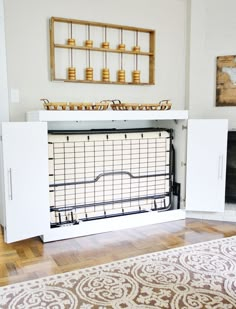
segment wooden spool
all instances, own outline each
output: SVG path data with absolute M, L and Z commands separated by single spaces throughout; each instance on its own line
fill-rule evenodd
M 167 110 L 171 109 L 172 103 L 168 102 L 170 103 L 166 103 L 166 110 Z
M 85 71 L 86 75 L 86 80 L 91 81 L 93 80 L 93 68 L 89 67 L 88 68 L 87 67 Z
M 120 70 L 117 71 L 117 78 L 118 82 L 125 83 L 125 70 L 120 69 Z
M 65 102 L 60 103 L 52 102 L 47 102 L 49 103 L 44 103 L 44 108 L 47 110 L 67 110 L 68 106 L 69 105 Z
M 93 40 L 86 40 L 85 42 L 85 46 L 89 48 L 92 48 L 93 46 Z
M 132 77 L 133 83 L 137 84 L 140 83 L 140 71 L 138 70 L 134 70 L 132 73 Z
M 101 48 L 109 49 L 109 42 L 105 41 L 106 42 L 102 42 L 101 46 L 103 47 Z
M 134 46 L 132 50 L 135 52 L 140 52 L 140 46 Z
M 118 45 L 118 50 L 125 50 L 126 46 L 126 45 L 122 43 Z
M 102 68 L 102 81 L 106 82 L 110 81 L 110 72 L 108 68 L 104 68 L 103 70 Z
M 68 70 L 68 79 L 71 80 L 76 80 L 76 68 L 74 67 L 69 67 Z
M 83 108 L 86 110 L 91 110 L 92 108 L 93 103 L 83 103 Z
M 75 39 L 71 38 L 70 38 L 67 40 L 67 44 L 71 46 L 75 46 Z
M 70 110 L 82 110 L 83 104 L 84 103 L 74 103 L 70 102 L 69 105 Z

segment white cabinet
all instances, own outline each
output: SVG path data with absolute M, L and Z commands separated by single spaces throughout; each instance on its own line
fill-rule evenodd
M 187 154 L 187 165 L 186 188 L 186 209 L 192 211 L 224 212 L 225 200 L 225 186 L 226 164 L 227 139 L 228 127 L 228 120 L 214 120 L 216 119 L 194 120 L 188 120 Z
M 47 124 L 38 122 L 33 123 L 27 122 L 14 123 L 7 122 L 2 124 L 1 130 L 2 134 L 1 142 L 2 154 L 1 152 L 3 174 L 1 175 L 4 195 L 2 198 L 3 207 L 2 216 L 2 221 L 4 228 L 4 233 L 5 241 L 9 243 L 19 240 L 43 234 L 50 226 L 49 217 L 48 186 L 48 165 L 47 152 L 48 147 L 47 142 Z
M 44 111 L 28 113 L 28 122 L 23 123 L 2 123 L 2 138 L 1 145 L 2 171 L 1 176 L 2 188 L 2 218 L 0 223 L 5 227 L 5 242 L 11 242 L 35 236 L 42 236 L 44 241 L 48 241 L 79 236 L 93 233 L 97 233 L 122 228 L 134 227 L 145 224 L 183 219 L 185 215 L 184 210 L 173 210 L 161 213 L 155 212 L 135 215 L 109 219 L 86 222 L 76 225 L 50 229 L 50 222 L 48 168 L 47 121 L 71 121 L 75 121 L 77 116 L 84 121 L 104 120 L 104 126 L 106 120 L 113 120 L 113 115 L 119 122 L 124 116 L 126 120 L 140 120 L 147 119 L 151 121 L 160 120 L 157 124 L 163 128 L 166 120 L 178 127 L 178 136 L 175 144 L 181 143 L 180 150 L 176 149 L 176 156 L 178 161 L 182 160 L 178 154 L 183 152 L 183 141 L 181 141 L 181 130 L 183 133 L 182 140 L 185 139 L 185 130 L 182 131 L 182 124 L 186 124 L 187 118 L 187 111 L 178 111 L 142 112 L 138 113 L 128 112 L 120 112 L 102 113 L 101 111 L 84 113 L 85 112 L 55 111 L 50 112 Z M 225 165 L 228 124 L 226 120 L 188 120 L 187 157 L 187 183 L 183 179 L 182 187 L 186 186 L 186 210 L 219 212 L 224 210 L 225 174 Z M 177 164 L 185 170 L 184 164 Z

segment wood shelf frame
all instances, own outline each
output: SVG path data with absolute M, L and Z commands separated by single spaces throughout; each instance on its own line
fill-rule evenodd
M 149 52 L 138 52 L 126 50 L 122 50 L 114 49 L 109 48 L 109 50 L 105 48 L 88 47 L 80 46 L 75 46 L 59 44 L 54 44 L 54 47 L 57 48 L 65 48 L 72 49 L 87 50 L 104 52 L 115 53 L 119 53 L 135 55 L 152 56 L 153 56 L 153 53 Z
M 129 26 L 111 24 L 96 22 L 71 19 L 56 17 L 50 17 L 50 62 L 51 80 L 54 81 L 85 83 L 113 84 L 126 85 L 155 85 L 155 30 L 148 29 Z M 122 82 L 112 79 L 114 80 L 105 81 L 97 79 L 89 80 L 78 78 L 72 80 L 68 78 L 62 78 L 56 74 L 56 67 L 57 65 L 55 57 L 55 53 L 57 49 L 66 49 L 70 50 L 86 52 L 91 51 L 95 53 L 111 53 L 116 54 L 133 56 L 132 61 L 137 57 L 148 57 L 148 63 L 145 74 L 146 74 L 149 80 L 142 81 L 142 77 L 139 82 L 135 82 L 132 80 Z M 90 26 L 100 28 L 101 30 L 106 29 L 113 29 L 121 31 L 130 31 L 134 33 L 143 33 L 147 34 L 147 38 L 148 51 L 135 51 L 127 49 L 119 49 L 98 47 L 94 46 L 90 47 L 80 45 L 76 45 L 62 44 L 56 41 L 55 37 L 56 27 L 57 23 L 62 23 L 73 26 L 74 25 Z M 86 62 L 83 67 L 86 68 Z M 74 57 L 76 58 L 76 54 Z M 102 64 L 101 67 L 102 70 Z

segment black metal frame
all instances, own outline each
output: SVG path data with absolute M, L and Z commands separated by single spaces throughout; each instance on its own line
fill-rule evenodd
M 178 184 L 175 182 L 174 169 L 174 163 L 175 159 L 173 146 L 172 144 L 173 134 L 172 130 L 156 128 L 144 128 L 146 129 L 108 130 L 68 131 L 49 131 L 49 135 L 64 135 L 64 142 L 53 142 L 49 140 L 49 145 L 53 153 L 53 157 L 49 157 L 49 161 L 53 167 L 53 172 L 50 173 L 50 180 L 49 191 L 53 196 L 53 203 L 50 207 L 50 211 L 54 218 L 51 223 L 51 227 L 56 227 L 68 224 L 77 224 L 81 221 L 86 221 L 141 213 L 151 211 L 165 211 L 170 210 L 173 206 L 173 195 L 177 195 L 179 200 Z M 104 134 L 104 141 L 103 150 L 108 141 L 113 145 L 110 156 L 111 160 L 107 164 L 105 158 L 107 153 L 104 153 L 102 159 L 106 166 L 103 171 L 91 178 L 87 178 L 86 173 L 86 165 L 84 162 L 84 171 L 80 174 L 84 177 L 80 178 L 79 169 L 75 170 L 72 179 L 67 179 L 65 161 L 59 164 L 57 163 L 56 152 L 59 149 L 66 158 L 66 146 L 71 145 L 74 149 L 71 159 L 74 163 L 70 164 L 76 168 L 76 155 L 79 148 L 74 140 L 71 136 L 76 134 L 85 135 L 83 141 L 79 143 L 85 152 L 83 160 L 87 159 L 90 153 L 85 151 L 86 145 L 91 145 L 91 154 L 94 158 L 94 166 L 91 168 L 95 175 L 96 163 L 96 142 L 91 141 L 93 134 Z M 123 133 L 123 138 L 120 143 L 121 147 L 121 166 L 114 161 L 116 150 L 115 138 L 112 144 L 111 134 Z M 130 153 L 130 167 L 127 171 L 124 163 L 126 156 L 122 153 L 123 141 L 128 142 Z M 80 202 L 77 202 L 75 197 L 73 203 L 68 202 L 69 193 L 67 194 L 71 189 L 77 196 L 80 189 L 81 195 Z M 120 197 L 114 195 L 116 179 L 118 176 L 120 179 Z M 103 213 L 95 215 L 88 215 L 88 210 L 97 209 L 103 207 Z M 138 165 L 143 160 L 146 170 L 145 175 L 138 171 Z M 95 190 L 95 186 L 99 181 L 103 184 L 99 186 L 104 190 L 101 194 Z M 156 138 L 145 138 L 145 133 L 156 132 Z M 94 192 L 93 201 L 88 196 L 93 193 L 87 188 L 94 185 Z M 137 155 L 137 167 L 133 168 L 132 157 Z M 146 153 L 142 148 L 141 140 L 147 142 L 147 148 Z M 62 176 L 62 181 L 57 179 L 58 170 L 64 172 Z M 132 133 L 139 134 L 139 139 L 132 139 Z M 142 157 L 142 150 L 146 156 L 146 162 Z M 112 187 L 110 190 L 106 190 L 106 184 Z M 147 208 L 142 201 L 148 204 Z M 64 161 L 60 157 L 59 162 Z M 129 188 L 128 197 L 126 192 Z M 163 183 L 158 186 L 158 182 Z M 110 209 L 105 208 L 110 205 Z M 116 208 L 119 204 L 121 208 Z M 80 213 L 83 209 L 84 214 Z M 148 157 L 151 155 L 152 160 Z

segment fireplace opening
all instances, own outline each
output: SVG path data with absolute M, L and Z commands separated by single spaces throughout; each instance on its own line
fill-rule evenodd
M 228 134 L 227 158 L 226 177 L 226 182 L 225 201 L 227 203 L 236 203 L 236 131 L 229 131 Z

